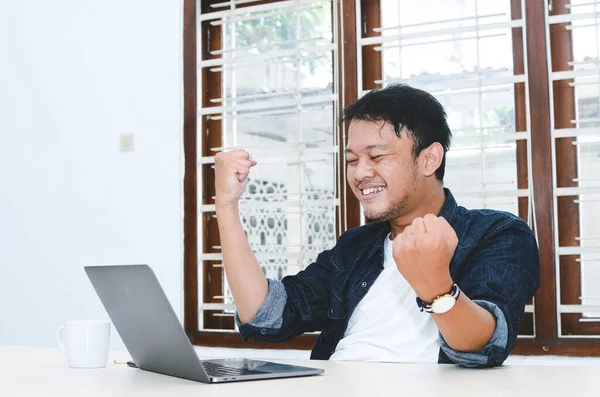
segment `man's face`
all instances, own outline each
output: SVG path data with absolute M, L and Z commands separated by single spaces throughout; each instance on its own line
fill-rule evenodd
M 419 167 L 412 154 L 413 140 L 403 132 L 400 137 L 396 136 L 393 127 L 389 123 L 358 120 L 353 120 L 349 125 L 348 140 L 346 149 L 347 159 L 347 180 L 355 195 L 363 205 L 365 217 L 375 221 L 394 219 L 404 214 L 412 193 L 416 190 L 419 183 Z

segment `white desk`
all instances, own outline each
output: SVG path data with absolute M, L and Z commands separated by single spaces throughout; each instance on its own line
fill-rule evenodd
M 483 370 L 471 370 L 448 365 L 395 364 L 348 362 L 294 361 L 272 360 L 324 368 L 325 374 L 319 376 L 210 385 L 152 373 L 113 363 L 114 358 L 127 359 L 127 356 L 111 354 L 108 366 L 102 369 L 72 369 L 67 367 L 65 358 L 58 349 L 9 346 L 0 346 L 0 396 L 62 396 L 107 396 L 111 397 L 154 396 L 218 397 L 289 396 L 322 396 L 336 397 L 359 396 L 373 397 L 378 396 L 478 396 L 524 396 L 528 397 L 545 396 L 600 396 L 600 367 L 552 367 L 512 366 Z

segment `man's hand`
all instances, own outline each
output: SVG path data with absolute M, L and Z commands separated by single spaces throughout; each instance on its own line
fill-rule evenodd
M 447 293 L 453 284 L 450 274 L 449 265 L 458 243 L 458 239 L 454 230 L 444 218 L 429 214 L 422 218 L 415 218 L 411 225 L 406 227 L 403 232 L 393 240 L 393 257 L 400 272 L 423 301 L 430 302 L 438 296 Z
M 242 149 L 238 149 L 228 152 L 220 152 L 215 155 L 215 176 L 216 198 L 216 203 L 226 205 L 233 204 L 237 204 L 247 185 L 250 168 L 256 165 L 256 161 L 251 158 L 248 152 Z

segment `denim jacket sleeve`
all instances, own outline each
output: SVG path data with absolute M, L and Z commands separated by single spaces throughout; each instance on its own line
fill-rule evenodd
M 328 320 L 328 314 L 330 266 L 331 249 L 318 254 L 316 261 L 295 275 L 286 277 L 280 282 L 269 280 L 269 292 L 265 301 L 251 321 L 243 325 L 237 319 L 240 335 L 244 341 L 252 340 L 268 342 L 284 342 L 304 333 L 321 330 Z
M 267 279 L 269 288 L 269 290 L 265 300 L 254 316 L 247 324 L 256 328 L 265 328 L 280 329 L 283 321 L 283 312 L 287 299 L 287 295 L 284 286 L 280 281 L 269 279 Z M 236 311 L 235 318 L 238 327 L 243 326 Z
M 467 367 L 490 367 L 502 365 L 514 347 L 517 337 L 526 302 L 533 297 L 539 286 L 539 255 L 536 240 L 529 226 L 518 218 L 509 218 L 489 232 L 463 271 L 457 282 L 462 291 L 472 300 L 492 313 L 496 319 L 496 329 L 489 343 L 478 353 L 469 353 L 454 351 L 441 337 L 441 350 L 451 362 Z
M 496 318 L 496 328 L 488 344 L 478 353 L 470 353 L 458 351 L 451 348 L 440 333 L 440 341 L 441 349 L 451 361 L 461 366 L 468 367 L 484 367 L 489 366 L 489 353 L 493 351 L 505 351 L 508 343 L 508 326 L 502 310 L 496 304 L 481 300 L 474 300 L 475 303 L 489 311 Z

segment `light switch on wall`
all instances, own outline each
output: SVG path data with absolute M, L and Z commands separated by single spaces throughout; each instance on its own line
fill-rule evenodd
M 133 152 L 134 150 L 134 134 L 132 133 L 128 133 L 126 134 L 121 134 L 120 137 L 120 151 L 123 152 Z

